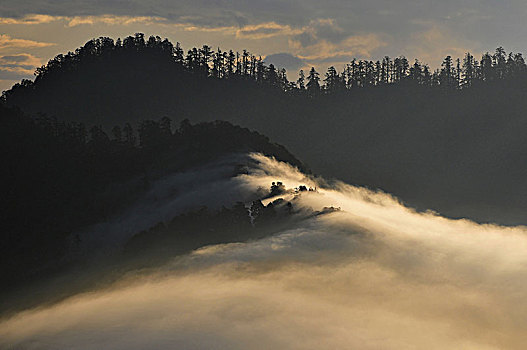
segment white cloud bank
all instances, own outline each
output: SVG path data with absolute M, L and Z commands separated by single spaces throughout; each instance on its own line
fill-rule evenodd
M 525 294 L 527 287 L 527 240 L 525 227 L 507 228 L 446 219 L 431 213 L 418 213 L 406 208 L 390 196 L 338 183 L 333 189 L 319 189 L 318 193 L 305 193 L 293 202 L 296 207 L 322 208 L 326 206 L 342 207 L 342 211 L 317 217 L 303 222 L 292 230 L 256 242 L 207 247 L 175 261 L 154 273 L 115 286 L 111 289 L 72 298 L 54 306 L 24 312 L 0 323 L 0 347 L 32 349 L 142 349 L 146 348 L 231 349 L 522 349 L 527 341 L 527 305 Z M 293 169 L 259 156 L 262 170 L 240 177 L 239 187 L 254 188 L 281 179 L 289 188 L 300 184 L 315 185 Z

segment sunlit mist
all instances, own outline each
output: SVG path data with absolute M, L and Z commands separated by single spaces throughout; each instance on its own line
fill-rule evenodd
M 205 247 L 151 271 L 137 273 L 106 289 L 73 297 L 55 305 L 23 312 L 0 322 L 0 347 L 31 349 L 142 349 L 146 348 L 229 349 L 522 349 L 527 341 L 527 309 L 525 301 L 527 286 L 527 230 L 522 227 L 511 228 L 476 224 L 467 220 L 449 220 L 431 212 L 419 213 L 407 208 L 392 196 L 340 183 L 326 184 L 320 179 L 310 178 L 286 164 L 254 154 L 258 167 L 232 181 L 239 191 L 266 186 L 272 181 L 280 180 L 290 189 L 304 184 L 317 190 L 286 194 L 296 208 L 319 210 L 330 207 L 342 209 L 323 215 L 316 215 L 297 222 L 295 227 L 266 238 L 245 243 L 236 243 Z

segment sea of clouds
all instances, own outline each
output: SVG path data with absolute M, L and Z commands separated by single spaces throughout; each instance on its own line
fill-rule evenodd
M 342 210 L 299 220 L 294 228 L 260 240 L 204 247 L 188 255 L 174 258 L 168 265 L 123 280 L 105 289 L 75 296 L 56 304 L 22 312 L 0 322 L 0 348 L 43 349 L 404 349 L 523 349 L 527 340 L 527 229 L 523 227 L 505 227 L 477 224 L 468 220 L 450 220 L 432 212 L 420 213 L 408 208 L 391 196 L 338 182 L 321 186 L 320 182 L 287 165 L 254 153 L 251 158 L 259 165 L 247 174 L 239 175 L 226 186 L 231 192 L 234 185 L 241 194 L 262 187 L 267 188 L 272 181 L 280 180 L 289 188 L 305 185 L 318 191 L 286 194 L 296 209 L 320 210 L 331 206 Z

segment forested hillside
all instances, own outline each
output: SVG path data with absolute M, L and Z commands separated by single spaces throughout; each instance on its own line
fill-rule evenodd
M 340 71 L 331 66 L 323 76 L 312 67 L 309 72 L 300 71 L 297 78 L 289 79 L 285 69 L 278 68 L 245 50 L 239 52 L 215 50 L 206 45 L 184 51 L 179 44 L 157 37 L 146 38 L 140 33 L 120 41 L 105 37 L 91 40 L 74 52 L 59 55 L 35 71 L 35 81 L 24 80 L 3 93 L 2 100 L 9 105 L 18 106 L 28 113 L 44 113 L 64 119 L 71 119 L 111 127 L 113 122 L 129 122 L 171 113 L 183 117 L 189 115 L 193 102 L 206 100 L 216 108 L 221 104 L 223 111 L 211 108 L 204 111 L 219 113 L 221 117 L 234 117 L 242 110 L 263 108 L 269 99 L 275 103 L 298 104 L 298 100 L 291 100 L 291 95 L 315 98 L 324 95 L 340 94 L 340 105 L 360 89 L 391 86 L 400 90 L 417 89 L 445 93 L 505 81 L 516 85 L 527 77 L 527 66 L 521 53 L 508 53 L 500 46 L 493 54 L 485 53 L 479 61 L 468 52 L 463 59 L 444 58 L 441 68 L 433 69 L 416 59 L 413 63 L 403 56 L 392 59 L 387 56 L 379 60 L 353 60 Z M 288 99 L 283 101 L 275 95 L 279 92 L 286 93 Z M 379 91 L 369 91 L 374 98 Z M 383 98 L 375 98 L 379 103 Z
M 235 53 L 205 46 L 184 51 L 179 45 L 154 37 L 147 39 L 140 33 L 120 41 L 107 38 L 94 39 L 74 52 L 58 56 L 37 71 L 34 82 L 24 81 L 3 94 L 4 102 L 10 106 L 17 106 L 32 115 L 44 114 L 66 120 L 102 126 L 109 134 L 114 125 L 129 123 L 134 127 L 141 120 L 169 117 L 178 122 L 186 119 L 197 122 L 221 119 L 258 130 L 285 146 L 310 165 L 316 173 L 375 188 L 380 188 L 421 209 L 433 209 L 454 217 L 469 217 L 481 221 L 495 221 L 508 224 L 525 223 L 527 181 L 525 181 L 527 149 L 525 141 L 527 98 L 527 69 L 521 53 L 508 53 L 500 48 L 477 59 L 470 53 L 459 59 L 447 56 L 439 69 L 433 69 L 418 61 L 412 62 L 403 57 L 353 61 L 339 71 L 331 66 L 324 75 L 315 71 L 300 72 L 298 79 L 248 52 Z
M 0 228 L 2 244 L 0 250 L 0 274 L 4 281 L 18 281 L 33 277 L 34 272 L 53 268 L 70 249 L 70 235 L 84 227 L 109 220 L 151 189 L 151 183 L 167 175 L 187 170 L 207 163 L 226 155 L 251 152 L 259 152 L 287 162 L 305 170 L 304 166 L 282 146 L 270 142 L 267 137 L 223 121 L 193 124 L 186 120 L 174 127 L 170 119 L 165 117 L 158 121 L 148 120 L 141 122 L 136 129 L 129 124 L 114 127 L 109 135 L 98 126 L 88 127 L 80 123 L 71 123 L 43 117 L 32 119 L 15 110 L 0 106 L 0 160 L 5 170 L 2 174 L 0 204 Z M 242 168 L 231 170 L 233 175 Z

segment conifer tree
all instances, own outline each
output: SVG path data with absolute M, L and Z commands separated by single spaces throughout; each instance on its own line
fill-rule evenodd
M 320 91 L 320 80 L 319 73 L 314 69 L 316 68 L 312 67 L 307 78 L 308 82 L 306 86 L 307 87 L 307 91 L 310 96 L 314 96 L 318 94 Z

